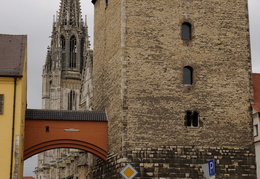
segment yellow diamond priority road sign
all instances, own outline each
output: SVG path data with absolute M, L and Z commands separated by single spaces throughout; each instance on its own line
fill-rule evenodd
M 138 172 L 129 164 L 128 163 L 120 173 L 125 179 L 133 179 L 136 175 Z

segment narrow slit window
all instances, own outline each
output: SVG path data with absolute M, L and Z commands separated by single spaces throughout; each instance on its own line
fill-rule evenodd
M 49 132 L 49 126 L 46 126 L 45 131 L 45 132 Z
M 198 127 L 199 125 L 199 120 L 198 115 L 199 117 L 198 112 L 194 111 L 192 117 L 192 126 L 194 127 Z
M 77 45 L 75 36 L 73 35 L 70 39 L 70 58 L 69 67 L 72 68 L 76 68 L 76 57 L 77 49 L 76 47 Z
M 188 111 L 186 112 L 185 121 L 185 126 L 191 126 L 191 121 L 192 111 Z
M 193 68 L 189 66 L 185 66 L 183 69 L 183 84 L 190 85 L 194 84 L 193 83 Z
M 75 90 L 74 92 L 73 90 L 69 92 L 68 97 L 68 110 L 76 110 L 76 95 Z
M 4 108 L 4 94 L 0 94 L 0 114 L 3 114 Z
M 181 36 L 182 40 L 191 40 L 191 27 L 192 27 L 190 23 L 186 22 L 185 21 L 182 25 L 181 30 Z

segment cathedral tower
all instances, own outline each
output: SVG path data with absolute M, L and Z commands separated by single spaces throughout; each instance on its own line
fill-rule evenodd
M 87 58 L 89 47 L 89 41 L 88 36 L 87 25 L 83 21 L 81 15 L 80 3 L 79 0 L 62 0 L 61 3 L 59 13 L 57 19 L 53 23 L 53 29 L 51 39 L 51 45 L 48 49 L 47 56 L 43 71 L 43 109 L 50 109 L 75 110 L 79 109 L 80 98 L 80 92 L 82 73 Z
M 90 98 L 92 97 L 91 87 L 92 59 L 92 50 L 88 47 L 90 47 L 87 24 L 83 22 L 81 14 L 80 4 L 80 0 L 61 0 L 60 9 L 55 20 L 54 18 L 51 40 L 51 44 L 48 48 L 46 60 L 43 70 L 42 79 L 43 77 L 42 105 L 43 109 L 68 110 L 91 110 Z M 85 166 L 84 162 L 86 157 L 86 153 L 75 149 L 67 149 L 64 148 L 51 150 L 38 154 L 38 166 L 35 171 L 38 178 L 45 179 L 70 178 L 72 175 L 78 178 L 85 178 Z M 68 165 L 67 161 L 73 158 L 74 163 L 70 165 Z
M 217 175 L 224 178 L 240 178 L 244 176 L 248 178 L 255 178 L 255 169 L 250 102 L 252 98 L 251 79 L 251 68 L 247 0 L 209 0 L 205 1 L 193 0 L 144 0 L 140 1 L 132 0 L 92 0 L 95 7 L 94 46 L 94 65 L 93 78 L 94 98 L 93 105 L 95 110 L 106 110 L 109 121 L 109 150 L 111 154 L 108 162 L 103 165 L 103 171 L 96 170 L 95 177 L 103 176 L 107 178 L 119 178 L 120 174 L 117 166 L 112 169 L 113 164 L 131 163 L 138 172 L 137 177 L 144 178 L 200 178 L 204 175 L 200 165 L 211 159 L 215 159 Z

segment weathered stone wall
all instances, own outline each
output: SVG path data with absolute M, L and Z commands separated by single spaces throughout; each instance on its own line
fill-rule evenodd
M 126 1 L 126 20 L 127 24 L 126 45 L 126 58 L 127 93 L 125 96 L 127 109 L 127 136 L 126 140 L 130 148 L 138 146 L 140 147 L 166 145 L 175 145 L 222 146 L 245 146 L 253 144 L 250 109 L 251 89 L 250 83 L 251 77 L 247 8 L 245 0 L 235 0 L 227 1 L 223 0 L 195 1 L 165 0 L 144 0 L 142 1 Z M 185 110 L 195 110 L 199 112 L 200 128 L 186 128 L 184 124 Z M 181 24 L 186 21 L 192 23 L 192 40 L 187 43 L 181 39 Z M 188 65 L 194 69 L 193 84 L 188 86 L 183 84 L 183 67 Z
M 180 146 L 165 146 L 158 148 L 137 148 L 132 151 L 128 151 L 127 156 L 128 160 L 122 158 L 122 156 L 110 155 L 106 164 L 101 161 L 97 163 L 96 170 L 93 171 L 93 177 L 97 179 L 115 179 L 122 178 L 120 172 L 128 162 L 138 171 L 138 173 L 135 178 L 138 179 L 178 179 L 195 179 L 204 178 L 204 173 L 202 169 L 201 164 L 207 163 L 208 160 L 214 159 L 216 163 L 216 178 L 237 179 L 256 179 L 255 169 L 256 171 L 255 164 L 253 146 L 252 148 L 212 147 L 181 146 Z
M 109 123 L 109 150 L 112 152 L 121 152 L 121 132 L 122 105 L 121 88 L 121 80 L 122 66 L 121 57 L 122 53 L 121 48 L 121 0 L 117 0 L 109 1 L 107 8 L 106 5 L 105 0 L 98 0 L 95 4 L 95 11 L 94 40 L 95 38 L 94 47 L 93 76 L 93 96 L 94 94 L 93 106 L 94 110 L 106 110 L 108 115 Z

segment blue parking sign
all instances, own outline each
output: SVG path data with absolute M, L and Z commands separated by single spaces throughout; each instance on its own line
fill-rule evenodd
M 214 176 L 215 174 L 215 163 L 214 159 L 210 160 L 209 159 L 208 164 L 209 176 Z

